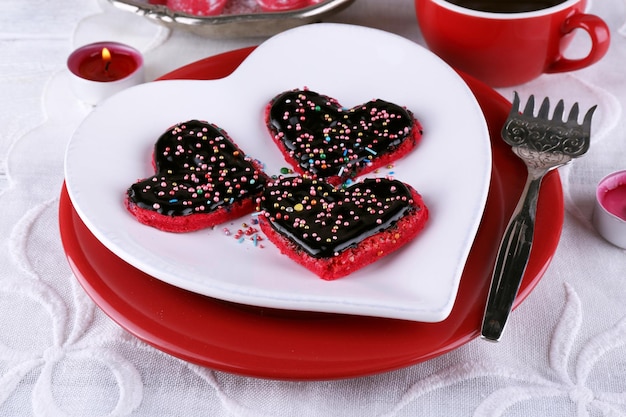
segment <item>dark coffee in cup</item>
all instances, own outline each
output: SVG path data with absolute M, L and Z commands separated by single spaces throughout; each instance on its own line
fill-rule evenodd
M 565 0 L 489 0 L 445 0 L 448 2 L 458 6 L 479 11 L 498 13 L 512 13 L 529 12 L 544 9 L 555 6 L 564 2 Z

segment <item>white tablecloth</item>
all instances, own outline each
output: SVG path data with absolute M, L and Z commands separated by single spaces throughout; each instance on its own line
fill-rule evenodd
M 503 340 L 497 344 L 476 340 L 428 362 L 382 374 L 338 381 L 288 382 L 237 376 L 191 365 L 148 346 L 118 327 L 84 293 L 67 264 L 58 232 L 58 205 L 63 176 L 63 152 L 72 132 L 92 108 L 77 101 L 68 90 L 67 56 L 76 46 L 98 40 L 117 40 L 134 45 L 144 52 L 148 80 L 186 64 L 228 50 L 259 43 L 262 39 L 206 39 L 181 31 L 171 32 L 144 19 L 95 0 L 2 0 L 0 7 L 0 319 L 0 416 L 405 416 L 626 416 L 626 253 L 599 237 L 591 223 L 595 186 L 604 175 L 626 167 L 626 117 L 621 110 L 626 101 L 626 3 L 622 0 L 597 0 L 590 11 L 603 17 L 611 27 L 612 43 L 607 56 L 598 64 L 576 73 L 547 75 L 516 89 L 526 96 L 531 93 L 580 102 L 583 109 L 598 103 L 590 153 L 561 170 L 566 209 L 563 233 L 553 261 L 537 288 L 513 314 Z M 411 0 L 359 0 L 331 20 L 383 28 L 422 43 Z M 582 54 L 587 45 L 584 39 L 575 43 L 570 54 Z M 513 89 L 503 89 L 499 91 L 510 100 Z

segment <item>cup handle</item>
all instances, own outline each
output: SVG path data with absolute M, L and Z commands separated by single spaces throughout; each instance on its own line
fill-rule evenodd
M 600 60 L 606 53 L 609 47 L 610 41 L 610 33 L 607 24 L 600 18 L 594 15 L 584 14 L 575 14 L 567 19 L 563 25 L 562 34 L 566 35 L 577 29 L 583 29 L 588 33 L 591 39 L 591 48 L 589 53 L 586 57 L 578 59 L 568 59 L 561 56 L 546 70 L 547 73 L 564 72 L 577 70 L 591 65 Z

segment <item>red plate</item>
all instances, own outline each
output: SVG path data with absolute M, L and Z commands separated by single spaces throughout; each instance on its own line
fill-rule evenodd
M 276 310 L 235 304 L 206 297 L 171 286 L 142 272 L 118 258 L 95 238 L 76 214 L 64 187 L 61 193 L 59 218 L 62 241 L 71 267 L 82 286 L 100 308 L 122 327 L 143 341 L 176 357 L 211 368 L 244 375 L 280 379 L 311 380 L 362 376 L 400 368 L 427 360 L 459 347 L 478 336 L 493 263 L 498 243 L 523 187 L 526 175 L 525 168 L 499 137 L 499 131 L 510 109 L 510 103 L 493 90 L 476 80 L 464 77 L 484 111 L 492 139 L 493 163 L 492 180 L 483 219 L 462 276 L 457 299 L 449 318 L 437 324 L 358 316 Z M 530 293 L 544 273 L 556 249 L 563 221 L 563 201 L 561 184 L 558 172 L 552 172 L 544 180 L 538 204 L 535 242 L 516 305 Z M 213 79 L 223 77 L 232 72 L 253 49 L 247 48 L 208 58 L 176 70 L 162 78 Z

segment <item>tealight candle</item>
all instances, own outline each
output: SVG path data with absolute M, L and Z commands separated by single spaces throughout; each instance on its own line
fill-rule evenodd
M 144 82 L 143 65 L 143 58 L 137 50 L 124 44 L 113 42 L 99 42 L 86 45 L 76 50 L 68 57 L 67 64 L 71 74 L 71 87 L 75 95 L 84 102 L 94 105 L 122 90 Z
M 606 240 L 619 247 L 626 248 L 626 171 L 618 171 L 607 176 L 600 181 L 596 191 L 596 200 L 594 209 L 593 220 L 594 225 L 598 231 Z

